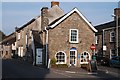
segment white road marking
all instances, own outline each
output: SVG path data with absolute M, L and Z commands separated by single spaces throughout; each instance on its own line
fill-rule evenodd
M 52 72 L 56 73 L 67 77 L 71 77 L 73 76 L 66 75 L 66 74 L 55 71 Z
M 71 71 L 64 71 L 67 73 L 75 73 L 77 72 Z
M 99 74 L 97 73 L 87 73 L 90 74 Z

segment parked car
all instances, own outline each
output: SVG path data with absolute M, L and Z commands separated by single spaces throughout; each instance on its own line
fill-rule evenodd
M 106 66 L 109 66 L 109 59 L 105 57 L 97 57 L 99 56 L 96 57 L 98 67 L 100 65 Z
M 110 61 L 110 66 L 113 67 L 120 67 L 120 56 L 117 56 L 113 57 Z

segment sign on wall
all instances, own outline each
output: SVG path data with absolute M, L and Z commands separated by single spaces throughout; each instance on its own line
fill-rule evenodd
M 90 46 L 91 50 L 95 50 L 96 48 L 97 47 L 93 44 Z
M 103 50 L 106 51 L 107 49 L 107 47 L 105 46 L 103 46 Z
M 80 54 L 78 54 L 78 58 L 80 58 Z

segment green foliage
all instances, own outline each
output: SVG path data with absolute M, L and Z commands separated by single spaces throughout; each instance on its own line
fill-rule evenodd
M 68 68 L 68 65 L 66 64 L 57 64 L 57 68 Z
M 56 62 L 57 62 L 55 58 L 52 58 L 51 61 L 51 67 L 56 68 L 68 68 L 68 65 L 66 64 L 56 64 Z
M 54 65 L 56 64 L 56 59 L 54 58 L 51 59 L 51 64 Z

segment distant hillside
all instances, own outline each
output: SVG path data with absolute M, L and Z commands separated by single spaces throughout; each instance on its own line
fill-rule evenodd
M 6 36 L 1 30 L 0 32 L 0 41 L 2 41 L 5 37 Z

